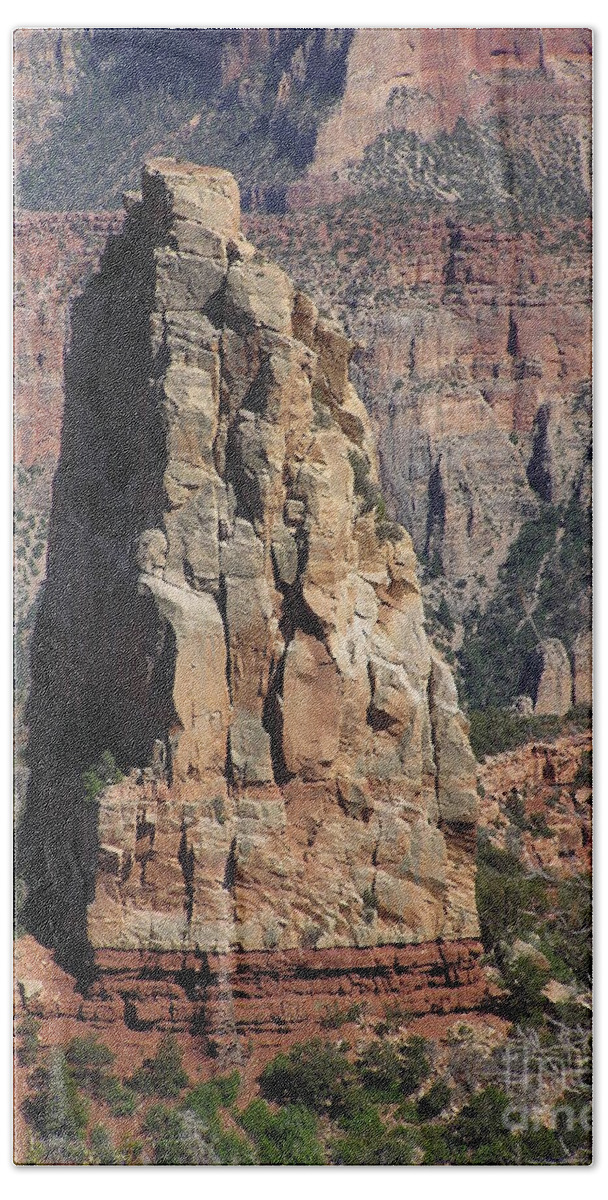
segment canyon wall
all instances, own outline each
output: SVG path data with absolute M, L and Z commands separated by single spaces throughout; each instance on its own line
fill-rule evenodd
M 228 172 L 155 159 L 144 168 L 142 195 L 128 195 L 124 229 L 109 239 L 99 270 L 73 307 L 61 454 L 54 486 L 46 586 L 34 633 L 29 721 L 31 778 L 20 841 L 30 922 L 39 934 L 83 961 L 88 949 L 217 952 L 364 947 L 477 937 L 474 891 L 475 765 L 450 670 L 428 643 L 411 539 L 378 505 L 377 462 L 367 414 L 348 378 L 353 343 L 240 234 L 238 188 Z
M 356 29 L 349 48 L 344 89 L 339 104 L 319 130 L 313 161 L 306 174 L 310 181 L 346 173 L 349 166 L 362 159 L 368 146 L 383 133 L 403 129 L 411 130 L 427 141 L 443 130 L 451 134 L 459 118 L 478 126 L 497 115 L 507 119 L 516 137 L 522 117 L 535 124 L 535 136 L 542 140 L 542 123 L 555 116 L 557 99 L 559 110 L 580 146 L 582 168 L 589 187 L 589 62 L 592 34 L 586 29 L 444 29 Z

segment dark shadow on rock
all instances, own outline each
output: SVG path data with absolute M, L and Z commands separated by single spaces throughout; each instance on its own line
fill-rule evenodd
M 150 596 L 139 596 L 134 551 L 141 531 L 161 525 L 166 454 L 158 375 L 150 338 L 150 316 L 154 302 L 154 247 L 135 208 L 120 234 L 110 237 L 99 270 L 72 308 L 71 342 L 65 358 L 65 406 L 60 459 L 53 487 L 46 584 L 33 635 L 28 709 L 30 782 L 17 840 L 17 869 L 28 889 L 22 919 L 33 934 L 56 949 L 58 961 L 83 979 L 89 973 L 91 957 L 86 941 L 86 906 L 93 898 L 97 847 L 96 804 L 86 801 L 82 775 L 109 749 L 122 769 L 148 762 L 155 737 L 163 738 L 173 716 L 172 695 L 176 647 Z

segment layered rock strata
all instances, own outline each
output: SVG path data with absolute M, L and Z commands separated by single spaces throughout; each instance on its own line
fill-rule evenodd
M 169 952 L 291 951 L 473 939 L 478 935 L 474 895 L 475 767 L 451 672 L 428 644 L 411 538 L 373 509 L 378 469 L 366 411 L 348 378 L 353 343 L 240 234 L 238 188 L 226 171 L 155 159 L 144 168 L 141 195 L 127 196 L 125 229 L 109 240 L 99 271 L 73 309 L 61 459 L 55 482 L 46 589 L 34 637 L 30 726 L 31 782 L 23 830 L 30 918 L 47 939 L 97 950 Z M 87 796 L 81 780 L 105 750 L 114 754 L 124 777 Z
M 99 950 L 96 958 L 102 975 L 76 1007 L 81 1019 L 109 1026 L 122 1022 L 133 1031 L 155 1030 L 197 1035 L 225 1055 L 240 1054 L 253 1037 L 257 1052 L 272 1051 L 316 1033 L 331 1012 L 345 1013 L 355 1005 L 369 1019 L 385 1017 L 387 1006 L 398 1004 L 413 1017 L 471 1011 L 479 1007 L 486 995 L 486 985 L 480 965 L 481 944 L 474 940 L 409 946 L 356 949 L 340 948 L 201 955 L 161 952 Z
M 27 1013 L 39 1022 L 41 1045 L 65 1045 L 72 1037 L 95 1036 L 113 1048 L 116 1071 L 122 1076 L 131 1075 L 144 1058 L 154 1055 L 161 1033 L 172 1032 L 184 1054 L 184 1066 L 192 1080 L 202 1079 L 238 1064 L 245 1095 L 255 1094 L 260 1069 L 278 1052 L 319 1034 L 326 1039 L 370 1036 L 379 1020 L 399 1023 L 401 1030 L 435 1038 L 465 1022 L 469 1026 L 482 1018 L 478 1011 L 488 992 L 479 963 L 480 946 L 475 941 L 432 943 L 416 946 L 237 953 L 227 955 L 107 950 L 98 952 L 99 975 L 85 997 L 74 985 L 74 979 L 59 967 L 53 954 L 27 935 L 16 942 L 15 1007 L 18 1023 Z M 23 1073 L 17 1074 L 17 1085 L 24 1082 Z

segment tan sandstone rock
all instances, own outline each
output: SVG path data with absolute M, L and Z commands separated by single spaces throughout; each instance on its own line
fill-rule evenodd
M 52 743 L 59 744 L 63 720 L 77 737 L 114 753 L 125 777 L 98 796 L 95 895 L 88 905 L 88 940 L 98 950 L 268 951 L 392 945 L 478 936 L 474 891 L 475 765 L 451 672 L 428 644 L 411 537 L 366 510 L 361 481 L 377 486 L 378 468 L 370 422 L 348 376 L 353 343 L 239 234 L 239 189 L 226 172 L 156 158 L 144 168 L 141 192 L 81 304 L 84 316 L 74 330 L 67 415 L 81 438 L 81 453 L 61 464 L 56 503 L 69 517 L 46 584 L 56 691 L 62 705 Z M 91 378 L 99 395 L 99 429 L 89 426 L 87 405 Z M 110 462 L 104 438 L 119 448 Z

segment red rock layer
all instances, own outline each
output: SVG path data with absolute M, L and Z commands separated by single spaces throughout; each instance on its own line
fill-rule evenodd
M 321 1031 L 328 1012 L 343 1012 L 355 1004 L 364 1006 L 366 1020 L 384 1015 L 386 1004 L 398 1005 L 412 1015 L 447 1013 L 478 1008 L 487 990 L 480 966 L 481 944 L 473 939 L 456 942 L 359 949 L 335 948 L 317 951 L 253 952 L 228 955 L 200 955 L 166 952 L 98 951 L 95 958 L 101 974 L 81 1006 L 82 1017 L 110 1024 L 122 1020 L 132 1028 L 198 1032 L 224 1049 L 243 1047 L 254 1037 L 257 1049 L 275 1050 L 292 1042 L 304 1040 Z
M 23 953 L 16 960 L 17 979 L 26 1008 L 40 1018 L 69 1024 L 69 1037 L 78 1029 L 72 1022 L 96 1027 L 103 1039 L 106 1027 L 114 1045 L 133 1042 L 133 1035 L 156 1035 L 165 1031 L 198 1038 L 202 1057 L 217 1050 L 243 1052 L 253 1037 L 257 1054 L 267 1057 L 284 1046 L 322 1034 L 331 1026 L 331 1014 L 343 1014 L 357 1004 L 366 1021 L 386 1016 L 386 1006 L 399 1007 L 405 1020 L 432 1014 L 440 1016 L 479 1009 L 488 993 L 481 967 L 482 944 L 472 939 L 395 947 L 253 952 L 215 955 L 168 952 L 102 950 L 95 953 L 98 975 L 85 997 L 75 990 L 74 981 L 54 963 L 54 957 L 40 950 L 34 961 L 28 939 Z

